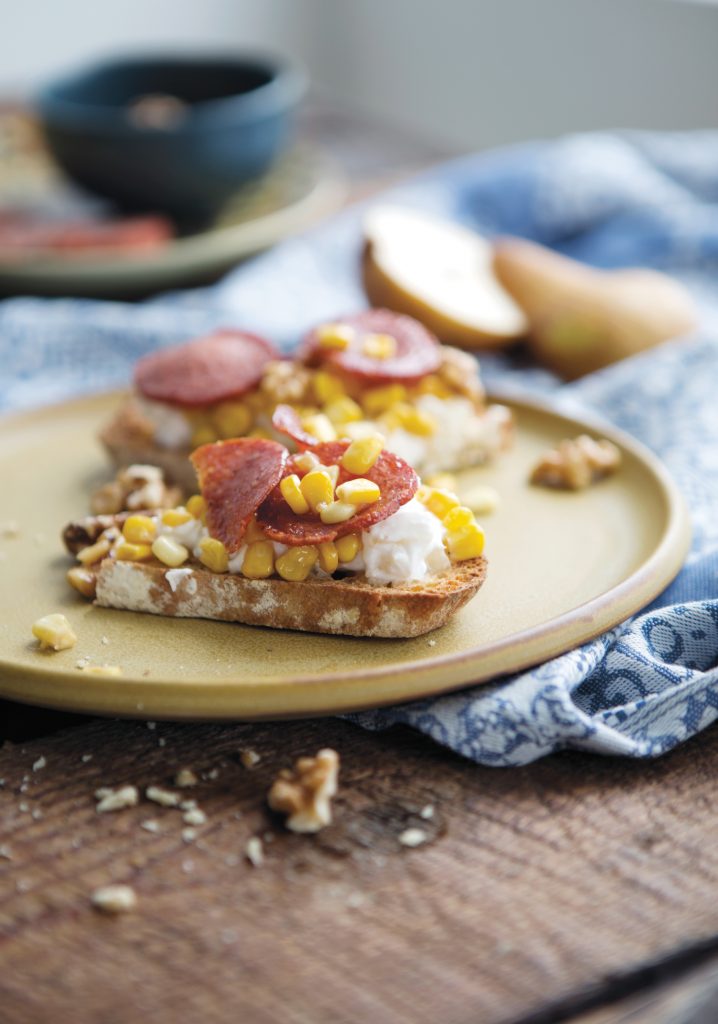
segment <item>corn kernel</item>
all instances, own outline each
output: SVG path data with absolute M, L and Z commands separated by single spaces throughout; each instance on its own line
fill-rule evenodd
M 342 424 L 342 433 L 343 437 L 353 441 L 363 439 L 372 436 L 377 433 L 376 423 L 366 420 L 363 420 Z
M 293 457 L 293 464 L 303 473 L 307 473 L 321 464 L 317 456 L 313 452 L 305 451 Z
M 109 554 L 112 545 L 107 537 L 101 537 L 93 544 L 86 547 L 77 553 L 77 560 L 84 565 L 91 565 L 101 560 Z
M 204 521 L 206 513 L 206 502 L 203 496 L 199 494 L 194 494 L 186 501 L 186 510 L 196 519 Z
M 340 563 L 344 563 L 351 562 L 357 555 L 361 547 L 361 539 L 358 533 L 350 533 L 336 539 L 335 545 Z
M 327 416 L 322 412 L 302 417 L 300 422 L 304 430 L 321 442 L 333 441 L 337 439 L 337 434 L 333 425 Z
M 244 403 L 230 401 L 217 404 L 211 414 L 211 422 L 220 438 L 226 439 L 244 436 L 252 425 L 252 414 Z
M 332 503 L 334 496 L 334 486 L 330 476 L 324 469 L 313 469 L 303 477 L 300 484 L 301 492 L 312 511 L 317 512 L 320 506 Z
M 125 540 L 133 544 L 146 544 L 151 543 L 154 538 L 156 531 L 156 526 L 155 522 L 151 517 L 143 515 L 132 515 L 127 518 L 122 528 L 122 533 Z
M 430 512 L 438 518 L 443 520 L 448 513 L 452 510 L 460 506 L 459 500 L 453 492 L 441 489 L 433 488 L 426 488 L 426 494 L 417 492 L 417 496 L 425 505 Z
M 293 582 L 301 582 L 307 579 L 319 556 L 317 548 L 313 546 L 299 546 L 290 548 L 276 560 L 276 571 L 283 579 Z
M 208 425 L 203 425 L 196 428 L 193 432 L 191 442 L 193 447 L 199 447 L 205 444 L 216 442 L 218 439 L 216 431 Z
M 342 396 L 324 406 L 324 413 L 336 428 L 346 423 L 360 421 L 363 417 L 363 413 L 361 407 L 351 398 L 347 396 Z
M 391 384 L 370 389 L 364 392 L 361 397 L 362 406 L 370 416 L 377 416 L 398 403 L 407 400 L 407 391 L 404 385 L 397 383 Z
M 416 393 L 419 395 L 430 394 L 443 399 L 451 397 L 453 393 L 450 387 L 437 374 L 430 374 L 423 377 L 416 387 Z
M 266 537 L 264 531 L 257 522 L 254 516 L 250 520 L 246 528 L 243 538 L 243 543 L 250 544 L 260 541 L 265 541 Z
M 184 563 L 189 556 L 189 552 L 185 546 L 170 538 L 165 536 L 160 536 L 152 543 L 151 552 L 159 561 L 172 568 L 178 567 Z
M 272 543 L 266 540 L 260 540 L 249 544 L 245 556 L 242 567 L 242 572 L 245 577 L 252 579 L 263 579 L 271 576 L 274 570 L 274 549 Z
M 211 537 L 204 537 L 199 544 L 200 553 L 199 558 L 200 562 L 213 572 L 218 573 L 223 573 L 227 571 L 229 558 L 225 545 L 219 540 Z
M 384 445 L 384 438 L 379 434 L 375 433 L 369 437 L 363 438 L 352 442 L 349 446 L 340 460 L 342 467 L 352 474 L 361 475 L 367 472 L 373 467 L 380 455 Z
M 462 498 L 465 505 L 470 508 L 472 512 L 484 515 L 495 512 L 499 504 L 499 494 L 494 488 L 484 485 L 476 485 L 462 491 Z
M 321 521 L 326 524 L 335 524 L 344 522 L 351 518 L 356 513 L 358 509 L 357 505 L 346 502 L 338 501 L 333 501 L 330 503 L 321 505 L 319 512 Z
M 55 613 L 40 618 L 32 625 L 32 633 L 39 641 L 40 650 L 50 650 L 58 651 L 71 648 L 77 643 L 77 638 L 65 616 L 59 613 Z
M 408 403 L 399 403 L 390 410 L 398 419 L 399 425 L 408 432 L 421 436 L 432 436 L 437 431 L 437 422 L 433 417 Z
M 358 477 L 342 484 L 337 488 L 336 493 L 339 501 L 357 505 L 371 504 L 377 501 L 381 495 L 381 491 L 378 485 L 374 482 L 364 478 Z
M 125 561 L 142 561 L 147 559 L 151 556 L 153 549 L 149 544 L 145 543 L 136 544 L 128 542 L 122 539 L 115 548 L 115 555 L 118 560 Z
M 298 515 L 304 514 L 309 511 L 309 505 L 307 500 L 302 492 L 300 484 L 300 479 L 298 475 L 293 474 L 282 479 L 280 483 L 280 490 L 285 500 L 293 512 Z
M 177 527 L 189 522 L 194 518 L 190 512 L 183 508 L 176 508 L 165 511 L 162 515 L 162 522 L 165 526 L 172 527 Z
M 446 490 L 453 492 L 457 492 L 457 481 L 454 474 L 447 472 L 440 472 L 424 479 L 424 483 L 431 487 Z
M 485 539 L 484 532 L 478 524 L 473 523 L 457 531 L 448 533 L 447 538 L 447 545 L 451 559 L 456 562 L 479 557 L 483 553 Z
M 336 571 L 339 562 L 339 558 L 336 545 L 332 542 L 325 542 L 318 545 L 319 557 L 319 562 L 321 569 L 330 575 Z
M 346 350 L 354 338 L 356 333 L 354 328 L 349 325 L 340 323 L 329 323 L 318 327 L 316 333 L 317 339 L 320 347 L 325 349 Z
M 474 515 L 470 509 L 465 506 L 458 505 L 450 510 L 443 518 L 444 525 L 449 532 L 460 530 L 475 523 Z
M 340 467 L 335 464 L 327 466 L 323 466 L 321 467 L 327 474 L 332 482 L 333 487 L 336 488 L 338 481 L 340 471 Z
M 365 337 L 362 344 L 362 350 L 363 354 L 370 358 L 381 360 L 392 358 L 396 354 L 397 348 L 397 343 L 395 338 L 391 335 L 384 333 L 369 333 Z
M 345 394 L 345 389 L 340 379 L 324 370 L 320 370 L 315 373 L 312 381 L 314 393 L 320 405 L 324 405 L 341 397 Z
M 93 572 L 80 566 L 74 566 L 66 573 L 66 579 L 71 586 L 84 596 L 88 598 L 94 598 L 96 591 L 96 578 Z

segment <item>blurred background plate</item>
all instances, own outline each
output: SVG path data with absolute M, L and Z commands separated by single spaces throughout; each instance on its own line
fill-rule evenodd
M 340 205 L 345 193 L 342 175 L 333 162 L 314 146 L 300 143 L 282 157 L 263 178 L 242 187 L 209 227 L 180 235 L 160 250 L 134 254 L 55 255 L 0 262 L 0 295 L 22 294 L 138 297 L 158 290 L 208 282 L 238 262 L 303 229 Z M 10 105 L 0 108 L 0 207 L 40 209 L 55 217 L 80 218 L 103 208 L 101 202 L 78 192 L 61 177 L 47 154 L 37 124 L 26 110 Z

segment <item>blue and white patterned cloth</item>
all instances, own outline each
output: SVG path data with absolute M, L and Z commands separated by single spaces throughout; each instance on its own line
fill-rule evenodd
M 483 360 L 484 375 L 490 384 L 507 384 L 553 398 L 572 411 L 596 412 L 633 434 L 662 457 L 688 499 L 695 535 L 689 560 L 677 579 L 643 614 L 582 647 L 502 683 L 350 718 L 371 729 L 405 722 L 465 756 L 485 765 L 520 765 L 559 749 L 574 748 L 634 757 L 658 756 L 712 723 L 718 715 L 718 159 L 718 133 L 586 135 L 465 158 L 439 168 L 392 192 L 390 199 L 458 219 L 489 233 L 513 233 L 533 238 L 597 266 L 648 265 L 666 270 L 685 282 L 699 301 L 704 318 L 700 337 L 666 345 L 566 386 L 542 371 L 521 369 L 506 356 Z M 360 208 L 353 208 L 301 239 L 292 240 L 237 270 L 213 288 L 162 297 L 139 306 L 72 300 L 12 299 L 0 305 L 0 408 L 14 409 L 126 383 L 132 364 L 142 353 L 227 322 L 268 334 L 289 351 L 305 328 L 323 318 L 341 315 L 364 304 L 358 281 Z

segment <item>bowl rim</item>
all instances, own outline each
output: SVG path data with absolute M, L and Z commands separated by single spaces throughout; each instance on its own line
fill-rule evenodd
M 91 127 L 145 137 L 170 137 L 192 132 L 201 127 L 212 127 L 230 120 L 234 126 L 281 113 L 300 102 L 306 92 L 308 81 L 306 72 L 297 61 L 284 55 L 254 49 L 247 50 L 199 52 L 147 51 L 97 60 L 50 80 L 36 91 L 35 105 L 44 123 L 49 126 Z M 252 67 L 266 71 L 270 77 L 268 81 L 244 93 L 233 94 L 189 104 L 187 115 L 171 126 L 159 128 L 134 122 L 128 117 L 128 105 L 103 105 L 68 99 L 58 93 L 97 74 L 119 69 L 140 69 L 149 66 L 183 65 L 187 67 L 218 65 Z

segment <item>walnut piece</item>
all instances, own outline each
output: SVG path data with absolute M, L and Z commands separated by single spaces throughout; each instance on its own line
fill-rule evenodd
M 270 362 L 266 365 L 260 387 L 262 392 L 268 396 L 275 404 L 282 403 L 298 404 L 306 403 L 311 381 L 311 374 L 309 370 L 297 363 L 286 360 L 276 360 Z
M 614 472 L 620 466 L 621 458 L 619 449 L 611 442 L 605 439 L 595 440 L 587 435 L 581 435 L 574 439 L 566 439 L 560 442 L 557 447 L 545 452 L 531 473 L 530 482 L 537 485 L 574 490 L 584 489 L 597 480 Z
M 129 510 L 173 508 L 180 504 L 182 497 L 181 490 L 167 484 L 160 469 L 153 466 L 133 465 L 119 470 L 115 479 L 99 488 L 91 497 L 91 511 L 97 515 L 110 515 Z
M 297 760 L 293 770 L 286 769 L 280 772 L 268 793 L 268 803 L 271 809 L 288 815 L 286 825 L 290 830 L 301 833 L 315 833 L 332 822 L 330 800 L 336 794 L 339 765 L 339 756 L 334 750 L 326 748 L 319 751 L 315 757 L 302 757 Z
M 479 372 L 479 364 L 475 357 L 459 349 L 449 346 L 441 346 L 441 363 L 438 373 L 441 380 L 458 394 L 469 398 L 478 403 L 482 403 L 485 395 Z

